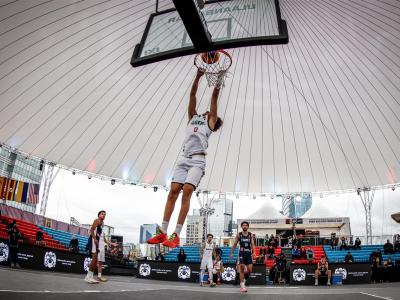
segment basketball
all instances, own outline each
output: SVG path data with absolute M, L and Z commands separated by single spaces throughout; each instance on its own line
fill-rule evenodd
M 220 56 L 219 52 L 215 51 L 210 51 L 212 52 L 206 52 L 201 54 L 202 59 L 205 63 L 210 64 L 212 64 L 218 62 Z

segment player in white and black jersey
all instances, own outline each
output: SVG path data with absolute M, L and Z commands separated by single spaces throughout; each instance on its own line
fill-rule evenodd
M 211 100 L 210 109 L 211 110 L 199 115 L 196 110 L 196 95 L 200 78 L 205 74 L 198 70 L 191 89 L 188 113 L 189 118 L 182 149 L 181 157 L 176 166 L 172 180 L 171 187 L 165 207 L 162 225 L 162 227 L 157 229 L 156 235 L 147 241 L 150 244 L 162 243 L 165 247 L 176 248 L 180 243 L 179 236 L 186 218 L 190 205 L 190 200 L 193 192 L 198 186 L 204 174 L 206 161 L 205 158 L 208 145 L 208 140 L 212 132 L 217 131 L 222 125 L 222 121 L 217 114 L 217 104 L 220 92 L 219 88 L 214 87 Z M 180 191 L 183 191 L 181 208 L 178 218 L 176 227 L 171 236 L 167 239 L 167 231 L 170 219 L 174 209 L 176 201 L 179 195 Z
M 201 257 L 200 274 L 200 285 L 203 286 L 203 279 L 206 268 L 208 270 L 210 285 L 210 287 L 214 287 L 216 285 L 213 281 L 213 270 L 214 266 L 213 261 L 213 257 L 215 257 L 215 246 L 213 242 L 213 235 L 209 233 L 208 235 L 207 233 L 207 241 L 203 241 L 202 244 L 200 256 Z

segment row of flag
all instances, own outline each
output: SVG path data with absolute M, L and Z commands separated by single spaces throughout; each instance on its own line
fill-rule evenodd
M 3 177 L 0 177 L 0 199 L 19 202 L 24 203 L 37 204 L 39 201 L 39 193 L 40 185 L 38 184 L 29 183 L 7 178 Z

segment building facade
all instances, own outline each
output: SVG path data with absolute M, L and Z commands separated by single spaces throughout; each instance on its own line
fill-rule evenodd
M 193 211 L 193 215 L 189 215 L 187 216 L 186 225 L 186 244 L 190 245 L 197 244 L 201 243 L 203 236 L 204 221 L 204 217 L 200 215 L 200 210 L 198 209 L 194 209 Z
M 26 156 L 13 152 L 10 148 L 0 145 L 0 177 L 9 179 L 20 182 L 32 184 L 40 185 L 42 178 L 45 165 L 44 161 L 39 159 L 26 157 Z M 14 199 L 8 199 L 5 197 L 1 197 L 5 204 L 20 209 L 31 212 L 35 212 L 37 203 L 30 203 L 30 201 L 20 202 L 22 201 L 16 201 L 15 196 Z M 14 192 L 16 193 L 15 185 L 13 193 Z
M 282 211 L 285 216 L 292 218 L 299 218 L 301 217 L 311 208 L 312 204 L 312 197 L 311 193 L 301 193 L 303 194 L 298 194 L 282 195 Z
M 144 224 L 140 226 L 140 232 L 139 243 L 142 244 L 143 244 L 154 235 L 155 235 L 158 224 Z

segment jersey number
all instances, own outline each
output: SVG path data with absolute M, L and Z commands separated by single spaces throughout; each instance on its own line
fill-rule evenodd
M 194 129 L 194 132 L 197 132 L 198 131 L 198 127 L 194 127 L 193 131 Z

